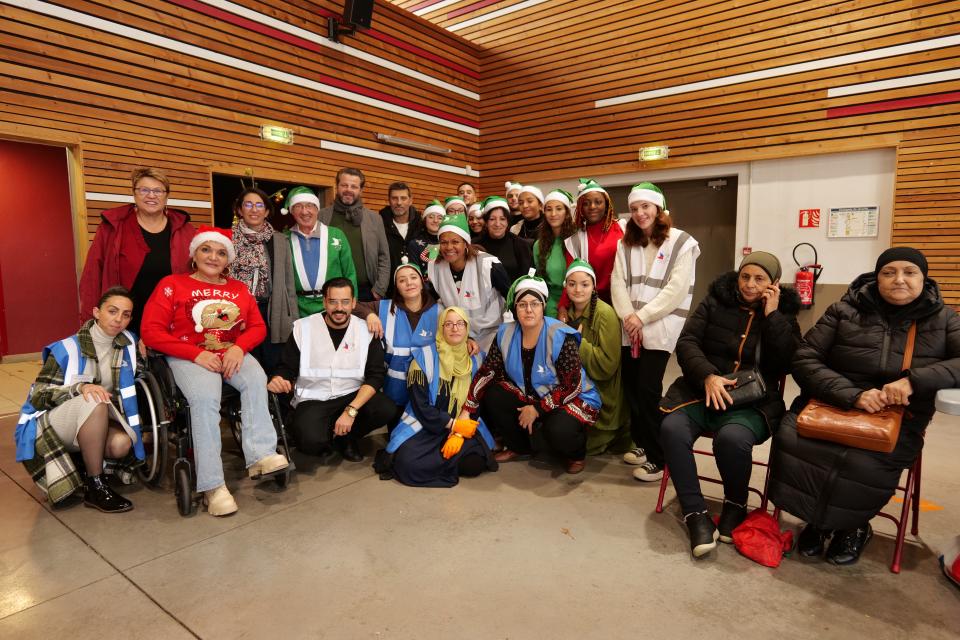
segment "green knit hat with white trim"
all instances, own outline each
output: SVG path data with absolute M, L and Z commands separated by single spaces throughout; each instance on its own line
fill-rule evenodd
M 587 178 L 580 178 L 577 188 L 578 192 L 577 197 L 578 199 L 587 193 L 594 192 L 601 192 L 609 197 L 609 195 L 601 185 L 593 179 Z
M 394 283 L 396 283 L 396 279 L 397 275 L 401 269 L 406 268 L 410 268 L 416 271 L 422 279 L 424 277 L 423 273 L 420 267 L 414 262 L 410 262 L 408 257 L 405 254 L 401 259 L 400 263 L 394 271 L 393 278 L 394 276 Z
M 446 212 L 442 203 L 439 202 L 439 200 L 433 199 L 426 207 L 423 212 L 423 217 L 434 214 L 442 216 L 441 217 L 446 215 Z
M 548 286 L 544 279 L 535 275 L 537 269 L 531 268 L 527 275 L 522 276 L 515 280 L 508 291 L 506 303 L 508 308 L 513 308 L 514 303 L 519 296 L 525 292 L 531 292 L 537 295 L 541 302 L 545 303 L 549 297 L 549 291 Z
M 285 205 L 281 210 L 281 215 L 287 215 L 294 205 L 303 202 L 307 202 L 315 204 L 320 209 L 320 200 L 312 190 L 305 186 L 297 186 L 290 190 L 287 195 Z
M 581 272 L 588 274 L 594 281 L 596 284 L 596 274 L 592 266 L 585 260 L 578 258 L 573 260 L 567 269 L 565 274 L 564 279 L 568 278 L 572 273 Z
M 568 212 L 573 210 L 575 206 L 573 196 L 568 192 L 562 189 L 555 189 L 546 196 L 544 200 L 544 204 L 551 201 L 558 201 L 567 208 Z
M 465 214 L 451 214 L 446 216 L 442 219 L 438 233 L 439 236 L 446 232 L 451 232 L 461 237 L 469 245 L 471 242 L 471 234 Z
M 473 216 L 482 215 L 483 212 L 481 202 L 475 202 L 469 206 L 467 212 L 468 217 Z
M 628 195 L 628 204 L 631 205 L 635 202 L 639 201 L 652 203 L 669 214 L 666 210 L 666 204 L 665 197 L 661 189 L 652 183 L 648 182 L 642 182 L 632 187 Z
M 505 184 L 505 190 L 505 196 L 514 191 L 520 191 L 523 186 L 520 182 L 507 181 Z
M 521 195 L 524 193 L 529 193 L 533 195 L 537 198 L 541 205 L 544 203 L 544 198 L 543 193 L 541 189 L 533 185 L 524 185 L 520 191 Z
M 454 204 L 458 203 L 463 205 L 465 211 L 467 207 L 465 200 L 460 196 L 450 196 L 445 199 L 444 204 L 445 211 L 449 211 L 450 207 Z
M 489 196 L 482 201 L 482 211 L 485 216 L 491 209 L 502 208 L 509 212 L 510 208 L 506 198 L 499 196 Z

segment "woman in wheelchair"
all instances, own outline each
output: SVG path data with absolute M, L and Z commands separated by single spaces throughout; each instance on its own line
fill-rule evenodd
M 789 370 L 792 357 L 801 340 L 797 316 L 800 299 L 793 289 L 779 289 L 781 269 L 778 259 L 768 252 L 755 252 L 744 258 L 738 271 L 721 275 L 711 284 L 708 295 L 685 324 L 675 349 L 682 374 L 671 386 L 660 404 L 661 411 L 668 414 L 662 421 L 660 439 L 689 534 L 693 557 L 701 557 L 716 547 L 716 541 L 732 542 L 732 530 L 745 519 L 753 447 L 767 439 L 786 410 L 777 383 Z M 718 524 L 714 525 L 701 492 L 692 447 L 698 436 L 713 433 L 713 448 L 724 489 L 724 500 Z M 759 373 L 766 390 L 750 403 L 742 399 L 734 404 L 737 371 L 744 375 L 749 370 Z
M 109 513 L 124 512 L 134 508 L 131 502 L 111 489 L 104 478 L 104 458 L 121 460 L 126 472 L 144 458 L 134 384 L 136 361 L 136 339 L 126 328 L 130 322 L 134 304 L 128 290 L 122 287 L 114 287 L 107 290 L 92 311 L 94 318 L 86 322 L 75 335 L 50 345 L 43 352 L 44 363 L 25 404 L 16 430 L 17 461 L 23 462 L 37 483 L 53 503 L 61 501 L 80 487 L 80 480 L 68 453 L 80 452 L 86 471 L 84 505 Z
M 197 491 L 202 493 L 210 515 L 223 516 L 236 512 L 238 507 L 225 485 L 221 459 L 220 412 L 223 381 L 240 391 L 244 419 L 241 441 L 249 477 L 255 479 L 287 469 L 288 460 L 277 452 L 277 435 L 269 414 L 265 372 L 249 352 L 265 338 L 266 330 L 255 299 L 244 284 L 228 276 L 230 263 L 236 258 L 230 230 L 202 227 L 190 243 L 191 273 L 171 275 L 162 279 L 146 305 L 142 326 L 143 340 L 147 346 L 165 355 L 177 384 L 189 404 L 197 475 Z

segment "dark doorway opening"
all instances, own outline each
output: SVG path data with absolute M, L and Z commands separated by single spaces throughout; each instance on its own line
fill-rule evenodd
M 663 192 L 675 226 L 692 235 L 699 243 L 701 254 L 697 262 L 693 301 L 694 308 L 705 297 L 710 285 L 717 276 L 735 268 L 737 205 L 737 194 L 738 178 L 733 176 L 689 180 L 656 182 Z M 627 197 L 631 186 L 607 188 L 617 212 L 628 212 Z
M 282 230 L 294 225 L 292 216 L 280 214 L 289 188 L 303 185 L 310 188 L 316 193 L 322 204 L 327 203 L 327 188 L 302 183 L 263 179 L 254 179 L 249 177 L 223 174 L 213 174 L 213 217 L 215 226 L 222 228 L 231 228 L 234 219 L 233 207 L 235 200 L 246 187 L 255 186 L 263 191 L 269 196 L 279 196 L 272 199 L 271 212 L 267 219 L 276 230 Z

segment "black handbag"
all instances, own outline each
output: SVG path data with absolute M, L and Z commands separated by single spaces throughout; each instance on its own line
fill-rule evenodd
M 759 369 L 761 349 L 760 350 L 761 335 L 758 339 L 755 355 L 754 368 L 748 369 L 742 369 L 722 376 L 723 378 L 736 379 L 738 383 L 732 387 L 725 387 L 733 402 L 727 403 L 727 409 L 739 409 L 753 404 L 766 397 L 767 393 L 766 385 Z

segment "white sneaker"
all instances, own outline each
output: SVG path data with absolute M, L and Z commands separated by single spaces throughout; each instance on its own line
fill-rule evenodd
M 647 459 L 644 448 L 636 447 L 625 453 L 622 458 L 624 463 L 632 465 L 642 465 Z
M 233 497 L 224 484 L 212 490 L 205 491 L 203 500 L 209 514 L 215 516 L 226 516 L 234 513 L 239 509 Z
M 250 478 L 255 480 L 263 476 L 271 474 L 286 469 L 289 465 L 287 458 L 280 454 L 276 453 L 268 455 L 256 462 L 248 468 L 248 474 Z
M 633 471 L 633 477 L 639 481 L 648 482 L 655 482 L 660 480 L 663 476 L 663 468 L 652 462 L 646 461 Z

